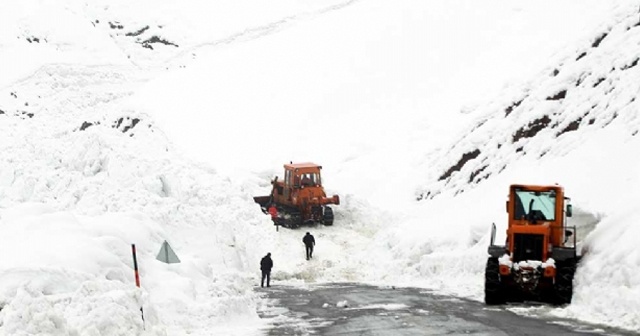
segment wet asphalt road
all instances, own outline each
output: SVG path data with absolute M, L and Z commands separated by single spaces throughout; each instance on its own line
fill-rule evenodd
M 423 289 L 379 287 L 357 284 L 331 284 L 314 286 L 310 289 L 277 285 L 258 290 L 268 303 L 259 309 L 259 315 L 270 322 L 271 326 L 264 334 L 270 336 L 295 335 L 479 335 L 639 335 L 630 332 L 569 320 L 539 316 L 534 318 L 519 315 L 507 310 L 505 306 L 487 307 L 483 303 L 451 297 L 436 295 Z M 521 307 L 532 307 L 528 304 Z M 346 300 L 347 306 L 343 306 Z

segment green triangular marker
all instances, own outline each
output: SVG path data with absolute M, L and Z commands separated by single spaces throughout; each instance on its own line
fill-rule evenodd
M 166 239 L 163 243 L 161 248 L 156 258 L 158 260 L 169 264 L 172 263 L 180 263 L 179 259 L 173 250 L 169 245 Z

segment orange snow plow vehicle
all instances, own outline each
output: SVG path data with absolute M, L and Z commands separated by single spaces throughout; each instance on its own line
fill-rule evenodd
M 533 300 L 558 304 L 571 303 L 573 289 L 572 282 L 579 258 L 576 252 L 576 228 L 567 226 L 566 219 L 572 216 L 572 207 L 561 186 L 511 185 L 506 206 L 508 217 L 508 227 L 506 233 L 506 241 L 504 246 L 494 244 L 496 228 L 493 223 L 485 275 L 485 303 L 491 305 L 528 300 Z
M 340 200 L 338 195 L 327 197 L 323 187 L 320 173 L 322 166 L 312 163 L 284 164 L 284 179 L 279 181 L 277 175 L 271 182 L 273 187 L 270 196 L 255 196 L 254 201 L 259 204 L 263 212 L 267 214 L 267 209 L 273 204 L 277 207 L 278 217 L 276 224 L 291 228 L 296 228 L 304 224 L 321 223 L 325 225 L 332 225 L 334 220 L 333 211 L 328 205 L 340 205 Z

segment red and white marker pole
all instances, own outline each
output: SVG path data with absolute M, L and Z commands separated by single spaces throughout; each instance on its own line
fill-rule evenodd
M 138 267 L 137 262 L 136 249 L 135 244 L 132 244 L 132 251 L 134 267 L 134 270 L 136 285 L 139 289 L 140 287 L 140 281 Z M 142 307 L 140 308 L 142 317 L 143 325 L 143 330 L 144 328 L 144 316 L 143 309 Z
M 136 249 L 135 244 L 132 244 L 132 253 L 133 257 L 134 269 L 136 285 L 139 289 L 140 286 L 140 283 L 138 267 L 137 262 Z

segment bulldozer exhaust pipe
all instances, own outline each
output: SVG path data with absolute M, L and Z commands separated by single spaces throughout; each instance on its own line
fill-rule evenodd
M 340 200 L 338 195 L 334 195 L 330 198 L 323 198 L 323 204 L 333 204 L 338 205 L 340 204 Z

